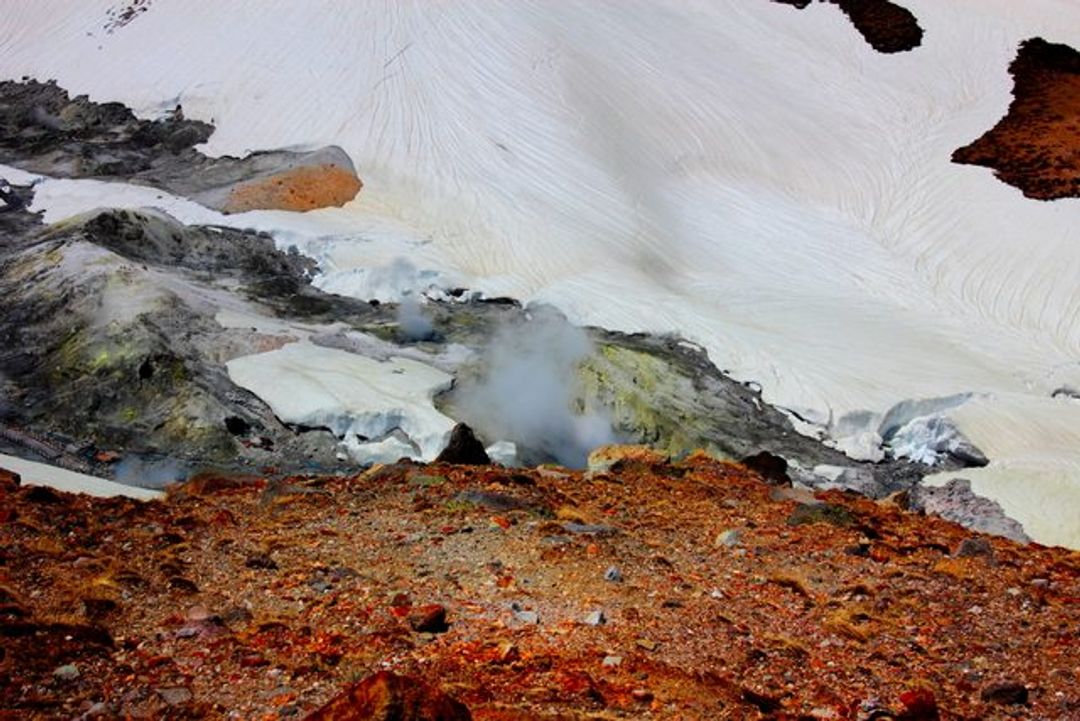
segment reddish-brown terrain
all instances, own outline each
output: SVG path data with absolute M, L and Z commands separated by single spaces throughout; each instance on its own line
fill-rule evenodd
M 1045 200 L 1080 196 L 1080 52 L 1066 45 L 1050 43 L 1040 37 L 1022 43 L 1009 71 L 1014 80 L 1013 99 L 1004 118 L 974 142 L 955 151 L 951 159 L 957 163 L 979 165 L 992 168 L 999 179 L 1021 190 L 1027 197 Z
M 353 171 L 334 164 L 326 164 L 317 166 L 303 166 L 294 168 L 266 177 L 261 177 L 238 185 L 230 191 L 222 210 L 227 213 L 238 213 L 259 209 L 272 209 L 296 211 L 306 211 L 329 207 L 339 207 L 353 200 L 363 184 Z
M 818 0 L 839 6 L 865 40 L 877 51 L 883 53 L 893 53 L 911 50 L 921 45 L 923 32 L 914 14 L 907 9 L 889 0 Z M 804 10 L 813 0 L 773 0 L 778 3 L 791 5 Z
M 602 472 L 399 464 L 348 477 L 282 479 L 198 477 L 158 503 L 73 496 L 4 479 L 0 511 L 0 719 L 133 718 L 302 719 L 329 702 L 313 719 L 720 719 L 1080 719 L 1080 553 L 979 536 L 948 522 L 902 510 L 903 498 L 881 503 L 836 491 L 818 495 L 768 483 L 747 468 L 698 456 L 673 465 L 638 453 Z

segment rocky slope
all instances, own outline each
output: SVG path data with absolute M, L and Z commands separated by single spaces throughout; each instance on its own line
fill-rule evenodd
M 243 158 L 209 158 L 193 148 L 209 138 L 214 128 L 206 123 L 185 119 L 180 105 L 166 118 L 154 121 L 138 119 L 120 103 L 93 103 L 85 96 L 72 97 L 54 83 L 0 81 L 0 161 L 54 177 L 114 179 L 159 187 L 228 214 L 256 209 L 278 209 L 303 211 L 344 204 L 355 197 L 363 186 L 347 154 L 339 148 L 330 147 L 308 152 L 275 151 L 251 154 Z
M 398 463 L 355 476 L 205 476 L 190 480 L 161 503 L 70 496 L 4 479 L 0 541 L 0 706 L 7 718 L 302 718 L 330 702 L 311 719 L 371 719 L 371 708 L 428 707 L 432 714 L 391 716 L 403 719 L 634 719 L 1069 719 L 1079 715 L 1080 562 L 1076 553 L 982 536 L 941 520 L 904 510 L 902 498 L 881 503 L 835 491 L 818 495 L 771 483 L 744 467 L 696 455 L 672 465 L 653 452 L 618 448 L 596 454 L 593 472 Z M 397 681 L 398 675 L 420 680 L 428 689 Z

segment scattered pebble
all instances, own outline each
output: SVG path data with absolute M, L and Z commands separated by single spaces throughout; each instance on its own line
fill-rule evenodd
M 953 556 L 960 557 L 980 557 L 993 558 L 993 549 L 990 543 L 986 538 L 976 537 L 964 539 L 959 545 Z
M 735 529 L 730 529 L 724 531 L 717 536 L 713 545 L 719 546 L 732 547 L 738 546 L 742 540 L 742 531 Z
M 608 655 L 604 657 L 602 662 L 602 666 L 611 668 L 620 666 L 624 659 L 620 656 L 612 655 Z
M 169 687 L 157 689 L 157 693 L 162 700 L 169 706 L 177 706 L 182 705 L 190 701 L 193 697 L 192 691 L 184 687 Z
M 623 577 L 619 569 L 615 566 L 611 566 L 604 572 L 604 580 L 611 582 L 622 582 Z
M 59 667 L 53 671 L 53 677 L 61 681 L 74 681 L 80 677 L 80 673 L 77 667 L 72 664 L 68 664 Z
M 606 623 L 607 619 L 604 613 L 600 610 L 596 610 L 586 615 L 584 622 L 586 625 L 593 626 L 598 626 Z

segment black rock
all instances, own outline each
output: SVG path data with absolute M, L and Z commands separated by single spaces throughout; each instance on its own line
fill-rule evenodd
M 983 557 L 992 558 L 994 554 L 993 549 L 990 543 L 987 539 L 978 537 L 972 537 L 963 540 L 956 549 L 954 556 L 959 557 Z
M 458 423 L 453 429 L 448 444 L 436 459 L 436 462 L 463 465 L 490 465 L 491 462 L 484 447 L 476 437 L 470 427 L 463 423 Z
M 1015 705 L 1026 704 L 1028 701 L 1028 690 L 1025 685 L 1015 682 L 1004 682 L 993 684 L 983 689 L 981 693 L 981 697 L 983 701 L 1004 705 Z

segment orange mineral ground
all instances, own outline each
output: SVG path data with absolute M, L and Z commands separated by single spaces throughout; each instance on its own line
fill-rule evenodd
M 238 213 L 260 209 L 288 210 L 301 212 L 328 207 L 339 207 L 354 199 L 364 184 L 352 171 L 334 164 L 323 164 L 316 166 L 305 166 L 293 168 L 267 177 L 258 178 L 238 185 L 230 191 L 223 209 L 225 213 Z
M 1021 190 L 1027 197 L 1045 200 L 1080 197 L 1080 52 L 1066 45 L 1050 43 L 1040 37 L 1023 42 L 1008 70 L 1014 79 L 1013 99 L 1004 118 L 977 140 L 953 153 L 952 160 L 957 163 L 991 167 L 999 179 Z
M 746 468 L 697 456 L 673 465 L 638 454 L 597 473 L 396 463 L 352 477 L 233 478 L 203 475 L 154 503 L 73 496 L 4 479 L 0 521 L 0 718 L 11 719 L 484 719 L 1080 719 L 1080 554 L 976 535 L 951 523 L 903 510 L 903 498 L 881 503 L 837 491 L 820 494 L 769 484 Z

